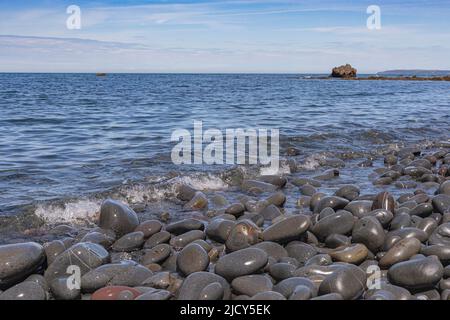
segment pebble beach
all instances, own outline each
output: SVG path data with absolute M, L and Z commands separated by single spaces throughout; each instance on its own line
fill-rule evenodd
M 440 140 L 424 145 L 414 145 L 385 149 L 376 157 L 352 160 L 366 174 L 366 178 L 349 183 L 342 176 L 349 161 L 345 156 L 324 158 L 319 167 L 307 175 L 295 170 L 295 162 L 290 162 L 291 172 L 279 175 L 255 175 L 250 178 L 238 168 L 231 170 L 229 188 L 220 191 L 200 190 L 186 183 L 178 183 L 168 211 L 159 211 L 150 217 L 143 214 L 142 204 L 130 204 L 123 200 L 105 198 L 95 216 L 89 223 L 44 225 L 17 233 L 0 247 L 0 300 L 76 300 L 361 300 L 450 300 L 450 141 Z M 291 147 L 282 152 L 294 157 L 299 151 Z M 374 193 L 362 192 L 368 183 L 373 186 Z M 79 284 L 71 271 L 75 266 L 79 272 Z

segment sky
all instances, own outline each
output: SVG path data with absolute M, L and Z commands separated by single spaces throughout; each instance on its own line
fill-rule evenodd
M 145 72 L 204 73 L 329 73 L 333 66 L 350 63 L 362 74 L 394 69 L 450 69 L 450 0 L 369 0 L 332 0 L 315 1 L 293 0 L 147 0 L 96 0 L 92 1 L 76 0 L 0 0 L 0 72 Z M 378 5 L 381 11 L 381 30 L 367 29 L 368 5 Z M 68 29 L 66 23 L 70 15 L 66 10 L 71 4 L 81 8 L 81 29 Z

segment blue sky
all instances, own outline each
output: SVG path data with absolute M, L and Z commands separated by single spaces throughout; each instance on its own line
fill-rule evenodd
M 100 0 L 95 1 L 23 0 L 10 1 L 0 0 L 0 72 L 256 72 L 287 72 L 291 73 L 328 72 L 334 66 L 350 62 L 361 72 L 371 73 L 388 69 L 450 69 L 450 1 L 419 0 L 415 1 L 391 0 L 351 1 L 255 0 L 179 1 L 165 0 L 148 1 Z M 367 7 L 373 4 L 381 7 L 382 30 L 367 30 Z M 68 5 L 78 5 L 81 9 L 81 30 L 67 30 L 66 25 Z

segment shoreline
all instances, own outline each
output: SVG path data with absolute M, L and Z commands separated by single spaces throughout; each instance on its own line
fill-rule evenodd
M 224 190 L 203 190 L 194 188 L 186 182 L 174 186 L 173 198 L 157 201 L 147 207 L 137 203 L 130 206 L 123 201 L 105 200 L 91 222 L 81 225 L 60 224 L 25 231 L 8 245 L 0 245 L 0 259 L 12 262 L 12 270 L 0 280 L 0 299 L 17 298 L 18 293 L 29 299 L 103 299 L 108 296 L 114 299 L 200 299 L 207 287 L 216 299 L 401 299 L 420 299 L 428 296 L 437 285 L 446 288 L 449 261 L 446 255 L 450 240 L 444 231 L 450 220 L 450 141 L 437 141 L 426 146 L 408 146 L 386 149 L 376 157 L 348 159 L 325 157 L 319 167 L 308 175 L 303 171 L 289 172 L 281 176 L 247 176 L 237 171 L 229 178 L 237 181 Z M 79 258 L 83 282 L 80 289 L 70 289 L 64 286 L 67 276 L 64 271 L 73 261 L 75 251 Z M 368 289 L 364 284 L 370 268 L 380 268 L 381 289 Z M 447 289 L 434 289 L 433 295 L 450 296 Z M 375 193 L 365 193 L 367 183 L 375 187 Z M 301 292 L 294 291 L 292 286 L 306 286 Z M 353 175 L 359 167 L 363 174 Z M 433 273 L 416 271 L 434 269 Z M 324 272 L 330 276 L 317 276 Z

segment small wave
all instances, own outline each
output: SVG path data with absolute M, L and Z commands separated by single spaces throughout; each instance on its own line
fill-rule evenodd
M 60 204 L 48 203 L 50 204 L 38 204 L 35 210 L 35 215 L 37 216 L 49 224 L 62 222 L 66 223 L 70 223 L 90 221 L 94 220 L 100 208 L 101 202 L 100 200 L 86 199 L 79 199 Z

